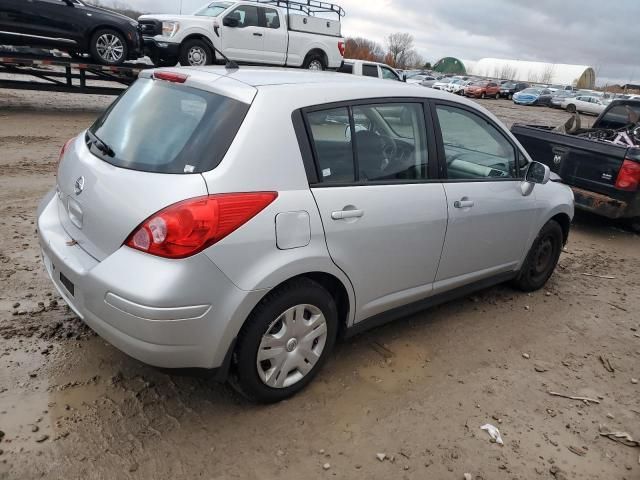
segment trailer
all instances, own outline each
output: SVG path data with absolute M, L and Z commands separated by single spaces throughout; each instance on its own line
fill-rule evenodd
M 127 64 L 120 66 L 106 66 L 72 58 L 9 52 L 0 51 L 0 88 L 11 89 L 106 95 L 119 95 L 132 83 L 136 80 L 141 70 L 155 67 L 142 63 Z

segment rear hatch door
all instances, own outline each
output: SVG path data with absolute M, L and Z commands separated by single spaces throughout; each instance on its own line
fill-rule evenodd
M 215 168 L 225 155 L 248 111 L 249 105 L 221 94 L 160 80 L 145 78 L 138 81 L 123 94 L 91 128 L 73 140 L 66 150 L 59 166 L 58 179 L 59 214 L 64 229 L 85 251 L 98 260 L 102 260 L 120 248 L 135 228 L 151 215 L 172 204 L 190 198 L 207 195 L 207 187 L 201 172 Z

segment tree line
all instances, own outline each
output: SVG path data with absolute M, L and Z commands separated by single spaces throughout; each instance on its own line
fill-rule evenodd
M 385 63 L 395 68 L 401 69 L 422 68 L 431 69 L 431 64 L 423 59 L 418 53 L 415 48 L 414 38 L 411 34 L 399 32 L 388 35 L 385 40 L 385 46 L 366 38 L 360 37 L 349 37 L 345 39 L 345 58 L 373 61 Z

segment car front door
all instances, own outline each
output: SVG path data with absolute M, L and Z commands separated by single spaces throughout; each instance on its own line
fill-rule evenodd
M 254 5 L 239 5 L 230 12 L 223 18 L 221 30 L 221 35 L 222 51 L 231 59 L 245 62 L 264 63 L 264 34 L 265 28 L 260 26 L 259 15 L 259 7 Z M 228 18 L 235 22 L 235 26 L 225 24 Z
M 317 171 L 317 181 L 312 182 L 311 189 L 317 203 L 324 228 L 328 249 L 333 260 L 350 278 L 356 297 L 356 322 L 387 310 L 419 300 L 431 295 L 446 230 L 447 210 L 443 186 L 439 180 L 433 180 L 436 154 L 430 120 L 425 116 L 422 102 L 402 99 L 397 101 L 369 101 L 365 104 L 311 108 L 305 114 Z
M 515 146 L 492 120 L 472 108 L 445 102 L 436 102 L 435 107 L 435 120 L 439 126 L 438 144 L 449 214 L 446 238 L 434 288 L 436 292 L 446 290 L 496 275 L 512 272 L 519 266 L 531 235 L 537 211 L 534 193 L 524 197 L 521 188 L 521 171 L 526 162 Z
M 284 65 L 286 60 L 287 44 L 288 33 L 285 24 L 286 19 L 282 18 L 278 10 L 270 8 L 260 8 L 261 22 L 264 28 L 264 46 L 263 57 L 266 62 L 277 65 Z
M 78 33 L 75 6 L 69 5 L 62 0 L 6 0 L 0 7 L 2 24 L 6 24 L 6 31 L 17 33 L 15 44 L 56 47 L 72 47 L 78 45 Z

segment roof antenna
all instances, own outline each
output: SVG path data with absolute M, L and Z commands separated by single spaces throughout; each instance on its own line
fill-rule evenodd
M 216 52 L 226 61 L 225 65 L 225 69 L 230 70 L 238 70 L 239 68 L 238 64 L 235 61 L 231 60 L 223 53 L 216 47 L 212 45 L 213 48 L 215 52 Z

